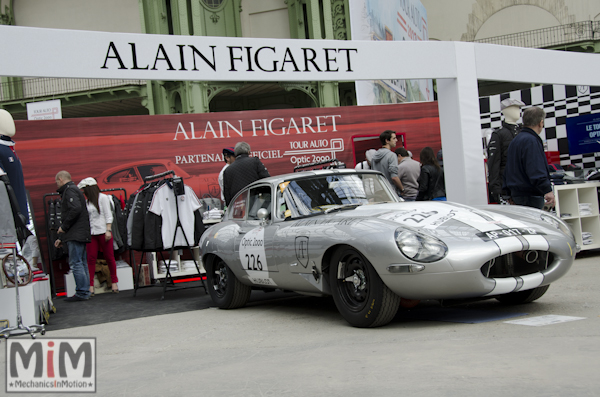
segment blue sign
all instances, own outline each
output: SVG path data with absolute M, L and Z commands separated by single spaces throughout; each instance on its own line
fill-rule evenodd
M 600 152 L 600 114 L 590 114 L 566 119 L 567 134 L 569 145 L 569 154 L 572 155 Z

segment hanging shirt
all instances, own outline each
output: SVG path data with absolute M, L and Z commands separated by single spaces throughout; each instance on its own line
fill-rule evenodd
M 194 192 L 189 186 L 185 185 L 185 195 L 179 196 L 175 196 L 170 184 L 164 184 L 155 191 L 150 207 L 149 211 L 162 217 L 162 223 L 161 232 L 164 249 L 169 249 L 173 247 L 180 247 L 192 246 L 194 243 L 194 212 L 202 206 Z M 179 219 L 182 227 L 177 227 L 177 207 L 179 210 Z M 175 235 L 175 241 L 173 245 L 174 237 Z
M 225 164 L 225 165 L 220 172 L 218 176 L 218 181 L 221 191 L 221 199 L 223 202 L 225 201 L 223 187 L 223 178 L 224 172 L 227 168 L 229 165 L 230 164 Z

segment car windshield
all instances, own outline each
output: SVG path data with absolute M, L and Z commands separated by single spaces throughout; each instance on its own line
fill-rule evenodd
M 280 184 L 280 190 L 283 194 L 283 199 L 289 212 L 285 216 L 298 217 L 321 213 L 342 206 L 349 209 L 354 208 L 358 205 L 397 201 L 392 195 L 387 183 L 380 174 L 368 173 L 359 173 L 357 174 L 341 174 L 311 177 L 284 182 Z

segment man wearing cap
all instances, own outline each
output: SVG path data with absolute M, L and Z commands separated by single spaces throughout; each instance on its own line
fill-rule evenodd
M 487 148 L 488 186 L 490 203 L 500 203 L 501 196 L 506 196 L 506 192 L 502 190 L 503 177 L 507 159 L 508 148 L 511 142 L 519 132 L 521 128 L 517 123 L 520 117 L 520 108 L 526 104 L 518 100 L 509 98 L 501 101 L 501 111 L 504 116 L 504 121 L 502 121 L 502 127 L 492 132 Z
M 62 222 L 57 233 L 57 239 L 54 244 L 57 248 L 66 242 L 69 260 L 69 265 L 74 277 L 76 287 L 76 291 L 74 295 L 65 299 L 68 302 L 72 302 L 88 300 L 90 296 L 89 288 L 90 284 L 87 262 L 86 244 L 91 241 L 91 234 L 89 216 L 86 206 L 86 200 L 81 190 L 72 182 L 70 174 L 66 171 L 61 171 L 56 174 L 55 180 L 61 197 L 61 216 Z
M 365 152 L 365 154 L 366 160 L 359 163 L 354 168 L 358 170 L 363 169 L 372 169 L 371 164 L 371 163 L 373 156 L 373 155 L 378 151 L 374 149 L 370 149 Z
M 532 107 L 525 110 L 523 114 L 523 129 L 512 141 L 508 149 L 506 166 L 504 176 L 504 185 L 515 204 L 543 209 L 544 205 L 554 206 L 555 199 L 549 175 L 547 160 L 544 151 L 543 142 L 539 136 L 544 128 L 545 111 L 538 107 Z
M 218 178 L 218 180 L 221 192 L 221 199 L 224 203 L 226 201 L 225 200 L 223 188 L 223 177 L 225 169 L 227 169 L 228 166 L 235 161 L 234 148 L 232 147 L 228 147 L 223 149 L 223 154 L 224 160 L 226 164 L 225 165 L 220 172 Z

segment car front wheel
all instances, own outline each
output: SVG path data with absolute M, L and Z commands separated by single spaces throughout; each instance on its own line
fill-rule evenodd
M 389 323 L 397 313 L 401 298 L 388 289 L 367 259 L 358 251 L 350 247 L 342 247 L 333 255 L 329 275 L 333 298 L 337 308 L 347 322 L 356 327 L 377 327 Z
M 549 285 L 540 287 L 529 290 L 511 293 L 497 296 L 495 298 L 502 303 L 507 304 L 520 304 L 529 303 L 534 301 L 538 299 L 545 294 L 549 287 Z
M 232 309 L 242 307 L 246 304 L 249 299 L 251 291 L 251 287 L 241 283 L 223 260 L 214 256 L 211 260 L 207 261 L 206 272 L 209 292 L 214 303 L 221 309 Z

